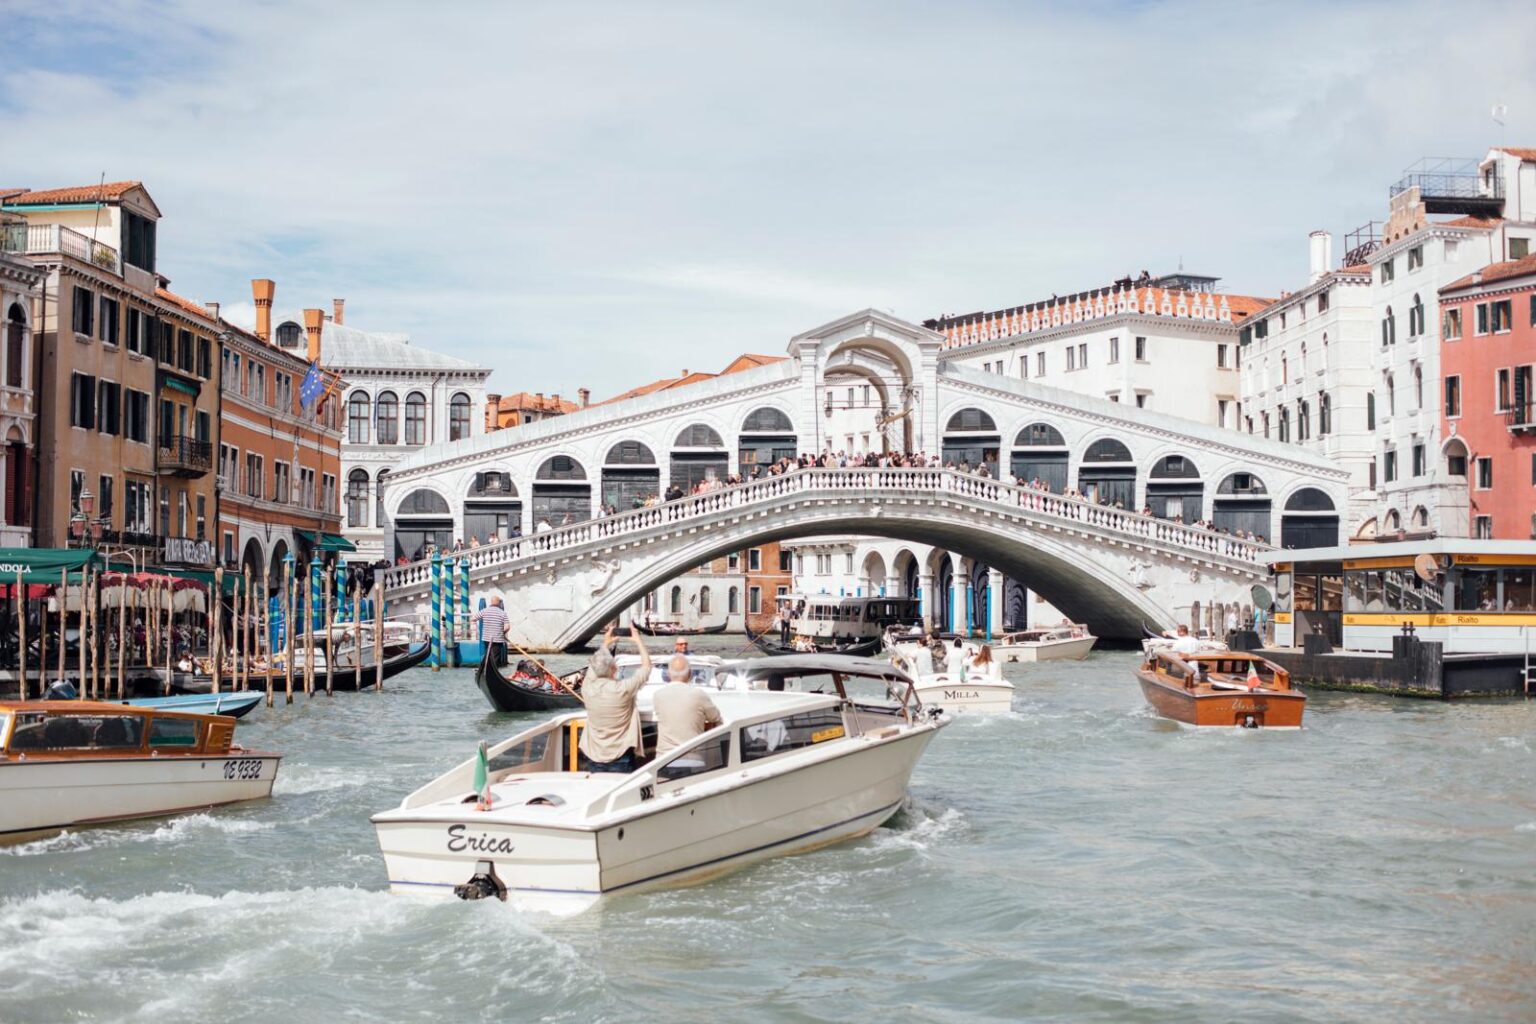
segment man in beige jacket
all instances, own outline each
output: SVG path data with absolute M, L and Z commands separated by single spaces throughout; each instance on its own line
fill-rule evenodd
M 661 758 L 723 722 L 721 714 L 702 688 L 691 683 L 691 670 L 687 657 L 675 653 L 668 664 L 668 684 L 657 689 L 652 699 L 657 725 L 657 758 Z
M 613 628 L 610 624 L 597 651 L 591 658 L 581 689 L 587 720 L 580 742 L 581 751 L 588 757 L 590 771 L 628 774 L 636 768 L 636 757 L 644 754 L 640 719 L 636 704 L 636 694 L 650 675 L 651 661 L 638 629 L 632 625 L 631 634 L 639 651 L 640 663 L 628 680 L 619 680 L 616 662 L 611 648 L 614 641 Z

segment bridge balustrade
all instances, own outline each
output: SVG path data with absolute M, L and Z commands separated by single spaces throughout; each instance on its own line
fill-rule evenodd
M 1258 565 L 1270 545 L 1062 495 L 949 469 L 848 467 L 800 469 L 606 517 L 581 522 L 446 555 L 454 559 L 469 559 L 471 573 L 592 543 L 637 534 L 738 509 L 744 510 L 788 496 L 841 491 L 886 493 L 893 498 L 915 494 L 948 494 L 1025 511 L 1043 520 L 1069 522 L 1102 531 Z M 387 570 L 384 584 L 390 590 L 430 585 L 430 560 L 424 560 Z

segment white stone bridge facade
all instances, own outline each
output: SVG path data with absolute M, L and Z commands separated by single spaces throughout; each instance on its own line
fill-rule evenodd
M 1193 602 L 1239 602 L 1267 573 L 1260 557 L 1275 541 L 1297 546 L 1335 538 L 1347 495 L 1347 473 L 1300 448 L 944 362 L 943 336 L 874 311 L 863 311 L 792 339 L 786 361 L 421 451 L 391 472 L 382 504 L 387 531 L 404 557 L 472 535 L 483 543 L 466 551 L 475 595 L 503 594 L 519 645 L 549 651 L 582 643 L 650 590 L 709 559 L 767 541 L 832 534 L 870 535 L 934 546 L 1023 583 L 1104 636 L 1135 638 L 1144 625 L 1166 627 Z M 938 469 L 799 470 L 631 511 L 634 497 L 706 477 L 742 473 L 781 455 L 842 449 L 919 451 L 989 467 L 989 477 Z M 391 568 L 384 577 L 391 614 L 425 613 L 431 579 L 426 562 Z M 932 597 L 934 566 L 915 566 L 892 577 L 887 594 Z M 1258 543 L 1177 522 L 1179 517 L 1261 537 Z M 1057 493 L 1006 484 L 1009 474 L 1044 482 Z M 1062 496 L 1068 487 L 1110 504 Z M 598 516 L 604 503 L 619 507 L 617 515 Z

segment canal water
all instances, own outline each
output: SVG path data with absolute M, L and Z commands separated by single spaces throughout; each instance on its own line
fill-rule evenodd
M 887 826 L 859 842 L 762 864 L 695 888 L 619 897 L 575 918 L 524 917 L 497 903 L 424 902 L 388 894 L 368 815 L 523 722 L 490 712 L 468 672 L 412 671 L 380 694 L 324 695 L 254 712 L 238 730 L 241 742 L 286 753 L 273 800 L 246 808 L 84 831 L 0 851 L 0 1021 L 611 1021 L 1148 1021 L 1531 1020 L 1536 1017 L 1536 703 L 1443 704 L 1317 693 L 1301 733 L 1191 732 L 1152 717 L 1142 705 L 1129 653 L 1101 652 L 1082 663 L 1008 667 L 1018 693 L 1012 715 L 958 721 L 935 740 L 915 774 L 909 806 Z M 734 650 L 722 637 L 695 649 Z

